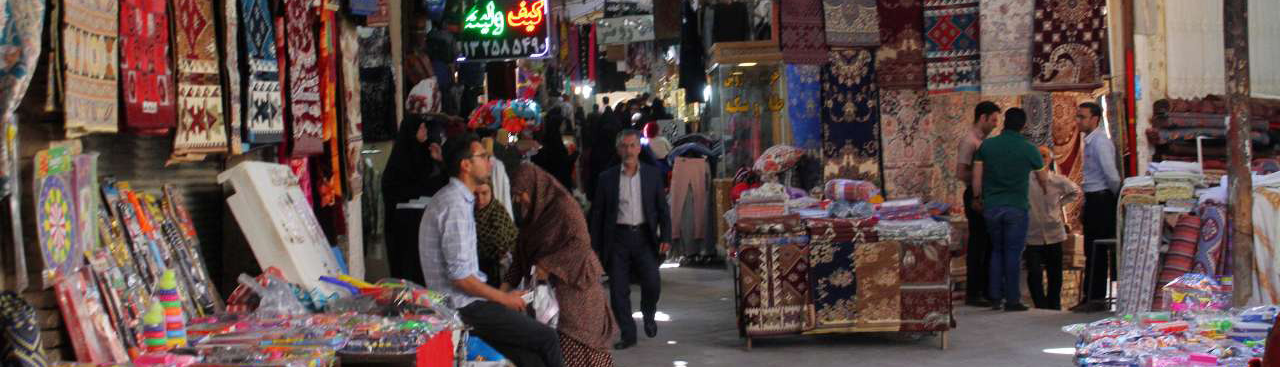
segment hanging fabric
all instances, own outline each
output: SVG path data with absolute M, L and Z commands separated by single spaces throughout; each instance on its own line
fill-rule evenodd
M 228 145 L 223 105 L 220 67 L 216 46 L 216 31 L 214 25 L 215 15 L 212 2 L 205 0 L 172 0 L 172 6 L 175 10 L 176 38 L 175 57 L 178 61 L 178 100 L 179 116 L 173 155 L 174 160 L 200 160 L 205 154 L 224 153 Z
M 363 171 L 361 152 L 363 148 L 361 104 L 362 91 L 360 81 L 361 69 L 358 62 L 360 48 L 356 25 L 350 19 L 340 18 L 339 40 L 341 67 L 341 91 L 343 118 L 342 138 L 345 143 L 343 156 L 344 174 L 347 178 L 348 198 L 354 198 L 362 193 Z
M 233 155 L 242 154 L 247 148 L 244 144 L 244 116 L 241 112 L 244 104 L 242 95 L 245 93 L 244 86 L 241 82 L 240 56 L 239 19 L 238 0 L 224 0 L 220 3 L 223 7 L 223 16 L 221 21 L 223 33 L 222 41 L 223 61 L 227 75 L 227 110 L 226 116 L 229 153 Z
M 868 181 L 881 184 L 878 92 L 873 63 L 874 54 L 866 49 L 830 51 L 830 62 L 823 66 L 821 78 L 823 103 L 822 113 L 824 173 L 825 179 L 843 178 Z
M 927 88 L 932 93 L 938 93 L 958 91 L 977 91 L 980 87 L 980 53 L 979 0 L 926 0 L 924 4 L 924 28 Z
M 337 17 L 335 0 L 324 0 L 320 9 L 320 28 L 318 44 L 318 65 L 320 73 L 322 130 L 323 150 L 321 159 L 316 163 L 323 168 L 317 169 L 319 202 L 321 207 L 330 207 L 339 203 L 343 197 L 342 168 L 340 156 L 345 152 L 340 146 L 342 142 L 338 134 L 339 115 L 337 106 L 338 70 Z
M 120 9 L 120 45 L 121 55 L 120 70 L 124 109 L 124 129 L 133 134 L 156 136 L 166 135 L 174 127 L 176 103 L 174 77 L 169 56 L 169 19 L 165 3 L 139 0 L 124 0 L 119 3 Z
M 827 46 L 825 42 L 825 25 L 823 21 L 823 5 L 821 0 L 791 0 L 785 5 L 774 9 L 779 13 L 780 20 L 778 26 L 780 35 L 779 40 L 784 62 L 798 64 L 812 64 L 819 65 L 825 63 L 827 58 Z
M 917 90 L 885 90 L 880 92 L 880 121 L 884 177 L 884 188 L 887 199 L 912 198 L 930 199 L 933 184 L 937 183 L 940 167 L 934 164 L 932 147 L 932 120 L 927 118 L 929 111 L 929 101 L 925 92 Z
M 820 151 L 822 144 L 821 105 L 821 86 L 820 79 L 822 67 L 818 65 L 795 65 L 787 64 L 786 68 L 787 98 L 788 117 L 792 132 L 793 140 L 796 147 L 815 152 Z
M 876 83 L 880 89 L 917 89 L 926 86 L 926 75 L 924 57 L 924 37 L 921 32 L 924 28 L 922 0 L 877 0 L 881 44 L 876 53 Z
M 1034 2 L 1025 0 L 982 0 L 980 4 L 980 37 L 981 89 L 984 95 L 1018 95 L 1030 91 L 1031 75 L 1032 27 Z
M 295 157 L 314 155 L 323 152 L 324 134 L 323 109 L 321 99 L 321 76 L 318 67 L 318 54 L 316 40 L 314 36 L 318 21 L 317 11 L 311 7 L 313 0 L 285 0 L 286 13 L 284 17 L 286 42 L 289 86 L 289 109 L 292 119 L 287 129 L 290 135 L 289 154 Z
M 245 41 L 243 45 L 248 66 L 248 100 L 246 111 L 246 142 L 253 144 L 263 144 L 283 142 L 284 124 L 282 109 L 283 102 L 281 93 L 279 62 L 275 44 L 276 30 L 268 0 L 239 0 L 244 14 L 240 19 Z
M 877 11 L 876 0 L 824 0 L 823 4 L 826 42 L 830 47 L 838 47 L 878 46 L 880 42 L 880 26 Z
M 113 0 L 63 0 L 62 5 L 63 22 L 61 34 L 62 52 L 58 53 L 63 66 L 65 128 L 68 139 L 91 133 L 113 133 L 118 131 L 118 50 L 116 46 L 118 34 L 118 2 Z M 41 14 L 27 14 L 33 16 L 44 16 Z
M 1107 40 L 1107 20 L 1105 14 L 1105 0 L 1036 0 L 1033 43 L 1032 77 L 1032 88 L 1038 90 L 1091 90 L 1102 86 L 1102 76 L 1109 73 L 1106 44 Z

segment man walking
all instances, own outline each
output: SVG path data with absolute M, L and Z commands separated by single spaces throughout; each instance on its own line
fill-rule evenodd
M 1029 309 L 1020 302 L 1021 298 L 1019 284 L 1022 252 L 1025 246 L 1029 222 L 1029 211 L 1028 190 L 1031 173 L 1044 167 L 1043 161 L 1036 147 L 1026 140 L 1021 133 L 1026 121 L 1026 114 L 1021 108 L 1012 108 L 1005 112 L 1004 129 L 1001 134 L 983 142 L 974 158 L 973 199 L 981 201 L 976 205 L 982 208 L 992 243 L 989 294 L 995 309 L 1001 309 L 1001 300 L 1005 311 L 1024 311 Z M 1038 171 L 1037 179 L 1044 183 L 1044 171 Z
M 971 200 L 973 191 L 973 158 L 982 142 L 997 125 L 1000 108 L 994 102 L 984 101 L 975 106 L 973 125 L 969 132 L 960 142 L 956 170 L 956 175 L 966 186 L 964 197 L 965 214 L 968 221 L 969 236 L 967 241 L 966 262 L 967 273 L 966 282 L 966 305 L 981 307 L 991 307 L 987 293 L 988 287 L 991 250 L 991 242 L 986 229 L 986 224 L 981 210 L 976 208 L 975 201 Z
M 1117 196 L 1122 180 L 1117 168 L 1115 148 L 1107 132 L 1099 127 L 1102 111 L 1100 105 L 1090 102 L 1079 104 L 1075 117 L 1080 131 L 1086 134 L 1083 167 L 1085 201 L 1082 216 L 1086 255 L 1086 268 L 1085 281 L 1087 292 L 1082 305 L 1084 311 L 1100 310 L 1098 305 L 1093 305 L 1088 301 L 1104 299 L 1108 285 L 1109 271 L 1112 267 L 1110 259 L 1104 254 L 1094 254 L 1092 245 L 1096 240 L 1115 238 Z
M 600 175 L 592 206 L 591 225 L 592 242 L 609 276 L 611 302 L 614 314 L 621 331 L 621 341 L 614 345 L 616 349 L 625 349 L 637 344 L 636 327 L 631 315 L 630 285 L 632 274 L 637 275 L 641 290 L 641 307 L 646 335 L 651 338 L 656 336 L 657 328 L 655 317 L 660 288 L 659 265 L 659 252 L 668 252 L 670 245 L 670 213 L 663 189 L 663 178 L 656 167 L 639 162 L 640 146 L 640 133 L 635 130 L 625 130 L 617 136 L 616 145 L 622 164 L 605 171 Z
M 553 329 L 527 316 L 522 291 L 503 292 L 486 284 L 486 275 L 479 271 L 474 215 L 474 189 L 490 180 L 490 155 L 474 135 L 468 134 L 447 141 L 444 148 L 445 168 L 450 178 L 449 184 L 435 194 L 424 213 L 420 228 L 419 247 L 426 288 L 441 293 L 451 307 L 455 308 L 464 322 L 473 328 L 474 333 L 520 367 L 538 366 L 561 367 L 563 362 L 558 333 Z

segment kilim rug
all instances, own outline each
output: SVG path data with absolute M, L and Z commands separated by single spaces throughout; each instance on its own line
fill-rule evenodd
M 340 36 L 341 84 L 341 91 L 343 118 L 343 127 L 341 131 L 344 143 L 344 173 L 347 178 L 349 193 L 348 197 L 353 198 L 361 194 L 363 180 L 361 151 L 363 146 L 362 131 L 360 68 L 358 61 L 360 49 L 357 26 L 351 21 L 343 17 L 340 21 L 341 27 L 339 31 Z
M 858 296 L 854 306 L 854 327 L 860 331 L 899 331 L 901 324 L 901 288 L 902 284 L 900 271 L 901 259 L 901 245 L 898 241 L 873 242 L 855 245 L 854 258 L 854 268 L 857 286 L 856 292 Z
M 808 64 L 819 65 L 827 62 L 827 49 L 823 16 L 824 10 L 822 0 L 791 0 L 785 6 L 781 6 L 779 11 L 780 15 L 779 29 L 780 37 L 780 45 L 784 61 L 791 64 Z
M 277 143 L 283 141 L 284 127 L 280 78 L 275 39 L 276 31 L 268 0 L 240 0 L 243 15 L 240 20 L 244 36 L 244 56 L 248 65 L 248 83 L 246 111 L 246 142 L 253 144 Z
M 166 135 L 173 126 L 176 119 L 176 105 L 174 76 L 169 56 L 169 19 L 165 2 L 135 0 L 122 0 L 120 4 L 120 41 L 121 55 L 120 72 L 123 95 L 125 131 L 143 135 Z
M 318 14 L 311 6 L 312 0 L 285 0 L 286 13 L 284 17 L 286 45 L 288 51 L 289 109 L 292 119 L 288 128 L 290 136 L 290 154 L 295 157 L 319 154 L 323 151 L 323 122 L 321 77 L 318 65 L 318 49 L 314 31 L 319 26 Z
M 864 49 L 830 51 L 830 62 L 823 66 L 821 78 L 823 103 L 822 110 L 824 174 L 826 180 L 840 178 L 869 181 L 881 185 L 878 90 L 876 86 L 872 52 Z
M 788 116 L 791 127 L 794 146 L 815 152 L 820 151 L 822 144 L 821 102 L 821 65 L 792 65 L 786 65 L 787 101 Z
M 11 367 L 45 367 L 49 365 L 45 355 L 43 343 L 40 337 L 40 327 L 37 323 L 36 309 L 15 293 L 8 290 L 0 294 L 0 340 L 0 364 Z
M 815 310 L 815 326 L 810 333 L 843 332 L 854 326 L 857 289 L 856 274 L 854 270 L 854 256 L 855 242 L 840 242 L 818 241 L 810 244 L 810 258 L 811 268 L 809 274 Z
M 739 255 L 742 260 L 740 264 L 740 279 L 743 295 L 743 316 L 747 335 L 758 336 L 789 334 L 804 331 L 805 327 L 812 326 L 813 311 L 808 282 L 809 260 L 808 237 L 802 235 L 793 237 L 750 236 L 740 240 Z
M 1104 13 L 1105 0 L 1036 0 L 1032 56 L 1032 88 L 1039 90 L 1091 90 L 1101 86 L 1101 77 L 1110 70 L 1106 55 L 1107 25 Z
M 223 16 L 220 22 L 223 32 L 223 61 L 227 75 L 228 84 L 226 92 L 227 96 L 227 111 L 226 115 L 229 153 L 234 154 L 241 154 L 247 147 L 243 146 L 244 123 L 245 119 L 242 113 L 244 88 L 241 82 L 240 55 L 241 49 L 239 45 L 239 17 L 238 0 L 225 0 L 220 3 L 222 6 Z
M 199 159 L 202 155 L 225 152 L 228 144 L 226 128 L 216 40 L 215 15 L 212 2 L 205 0 L 172 0 L 172 6 L 175 12 L 175 33 L 176 40 L 175 57 L 178 61 L 178 99 L 179 117 L 173 152 L 175 159 Z
M 83 250 L 80 246 L 78 210 L 75 200 L 76 193 L 73 181 L 73 156 L 65 147 L 56 147 L 38 152 L 34 159 L 34 185 L 37 232 L 45 269 L 43 274 L 47 284 L 73 273 L 83 262 Z
M 118 111 L 118 53 L 117 42 L 119 21 L 117 0 L 63 0 L 62 7 L 61 59 L 63 69 L 65 126 L 67 138 L 72 138 L 91 133 L 117 131 Z
M 981 89 L 985 95 L 1016 95 L 1030 91 L 1033 1 L 1021 0 L 982 0 L 980 4 L 980 21 Z
M 13 112 L 23 97 L 29 85 L 39 57 L 43 38 L 41 35 L 43 31 L 45 0 L 9 0 L 0 5 L 0 46 L 11 51 L 10 57 L 0 59 L 0 116 Z
M 979 43 L 980 37 L 979 0 L 924 0 L 924 23 L 926 70 L 928 90 L 932 93 L 955 91 L 975 91 L 980 89 L 980 62 Z
M 929 112 L 929 101 L 925 92 L 917 90 L 885 90 L 880 92 L 880 121 L 884 174 L 884 190 L 887 199 L 908 198 L 919 198 L 931 201 L 932 186 L 938 182 L 941 167 L 935 165 L 933 152 L 934 134 L 932 127 L 932 120 L 928 118 Z
M 880 42 L 880 31 L 879 18 L 876 8 L 876 0 L 823 0 L 825 31 L 827 44 L 832 47 L 845 47 L 878 46 Z
M 877 0 L 881 40 L 880 48 L 876 52 L 876 77 L 879 87 L 883 89 L 892 89 L 896 88 L 909 89 L 926 87 L 926 76 L 924 54 L 924 37 L 922 33 L 924 26 L 922 0 Z

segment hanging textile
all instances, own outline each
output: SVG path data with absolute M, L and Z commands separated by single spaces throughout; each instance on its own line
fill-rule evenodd
M 861 281 L 857 282 L 857 300 L 854 306 L 854 327 L 863 331 L 899 331 L 901 311 L 901 244 L 895 241 L 856 244 L 854 251 L 854 267 L 855 277 Z
M 930 201 L 934 185 L 938 183 L 941 167 L 934 163 L 932 119 L 927 118 L 929 111 L 929 100 L 923 90 L 885 90 L 880 92 L 880 122 L 884 177 L 884 188 L 887 199 L 910 198 L 919 198 Z
M 878 91 L 874 77 L 873 54 L 866 49 L 830 51 L 830 62 L 824 66 L 821 77 L 823 105 L 822 109 L 824 180 L 839 178 L 852 179 L 874 182 L 879 186 L 881 182 Z
M 1159 273 L 1154 294 L 1153 309 L 1158 310 L 1164 310 L 1163 293 L 1160 287 L 1193 270 L 1194 261 L 1201 223 L 1200 217 L 1190 212 L 1177 215 L 1176 223 L 1171 231 L 1166 228 L 1165 233 L 1171 233 L 1168 250 L 1163 259 L 1163 265 Z
M 1269 0 L 1249 0 L 1247 5 L 1250 18 L 1255 20 L 1254 25 L 1248 27 L 1249 51 L 1249 60 L 1259 60 L 1250 64 L 1250 88 L 1251 96 L 1259 98 L 1280 98 L 1280 64 L 1264 60 L 1280 60 L 1280 45 L 1276 44 L 1275 40 L 1280 39 L 1280 29 L 1271 20 L 1280 19 L 1280 2 Z
M 753 235 L 739 240 L 740 276 L 745 303 L 742 310 L 747 335 L 756 336 L 791 334 L 802 331 L 813 324 L 813 312 L 807 273 L 809 269 L 809 253 L 808 236 L 801 235 Z
M 397 128 L 395 121 L 394 76 L 391 67 L 390 42 L 387 28 L 383 27 L 370 28 L 358 27 L 359 46 L 360 88 L 361 94 L 359 108 L 362 117 L 363 137 L 370 141 L 383 141 L 393 139 Z
M 363 148 L 361 102 L 360 66 L 358 62 L 360 48 L 356 25 L 348 19 L 342 17 L 340 21 L 339 40 L 342 79 L 341 86 L 343 121 L 342 135 L 345 142 L 343 155 L 344 171 L 349 191 L 348 198 L 354 198 L 362 193 L 363 171 L 361 152 Z
M 1102 86 L 1102 76 L 1108 74 L 1109 66 L 1106 54 L 1107 31 L 1106 27 L 1105 0 L 1036 0 L 1033 43 L 1032 77 L 1032 87 L 1037 90 L 1091 90 Z
M 705 49 L 702 42 L 703 38 L 699 30 L 698 14 L 694 9 L 691 2 L 685 1 L 682 12 L 684 19 L 681 30 L 681 40 L 678 66 L 679 70 L 679 87 L 685 89 L 684 98 L 684 103 L 703 102 L 704 98 L 703 90 L 707 87 L 706 78 L 706 71 Z M 580 79 L 586 79 L 587 58 L 590 48 L 588 35 L 580 32 L 578 48 L 579 52 L 578 60 Z
M 878 46 L 880 42 L 880 27 L 875 0 L 823 0 L 825 32 L 827 44 L 832 47 Z
M 1161 205 L 1135 204 L 1125 204 L 1125 215 L 1124 242 L 1121 247 L 1122 252 L 1117 297 L 1117 314 L 1131 314 L 1150 311 L 1155 290 L 1162 226 L 1162 209 Z
M 926 70 L 928 90 L 932 93 L 959 91 L 975 91 L 980 89 L 980 53 L 979 0 L 924 0 L 924 23 Z
M 955 92 L 957 93 L 934 94 L 928 95 L 928 107 L 929 116 L 926 118 L 932 126 L 933 138 L 930 149 L 933 155 L 933 165 L 938 171 L 937 175 L 938 179 L 929 196 L 936 201 L 941 201 L 951 205 L 953 213 L 961 213 L 964 209 L 963 193 L 967 185 L 955 175 L 960 141 L 971 134 L 973 123 L 973 107 L 983 99 L 977 92 Z M 1006 106 L 1001 104 L 1002 109 Z
M 227 97 L 227 129 L 229 149 L 229 153 L 235 155 L 242 154 L 247 148 L 244 144 L 244 128 L 245 118 L 241 111 L 244 105 L 242 96 L 245 92 L 241 79 L 240 59 L 239 20 L 238 0 L 225 0 L 221 2 L 223 6 L 222 28 L 223 32 L 223 61 L 227 75 L 228 87 L 226 91 Z
M 827 46 L 825 42 L 825 26 L 823 22 L 823 4 L 821 0 L 791 0 L 784 6 L 779 6 L 780 21 L 778 26 L 780 35 L 779 40 L 783 58 L 786 63 L 819 65 L 825 63 L 827 58 Z
M 1049 145 L 1052 140 L 1053 122 L 1054 115 L 1052 110 L 1053 102 L 1050 93 L 1042 92 L 1032 92 L 1021 96 L 1021 104 L 1027 115 L 1027 123 L 1023 130 L 1023 134 L 1029 142 L 1038 147 Z
M 29 85 L 40 53 L 44 21 L 45 0 L 9 0 L 0 5 L 0 42 L 0 47 L 9 50 L 9 56 L 0 59 L 0 119 L 16 110 Z
M 1192 272 L 1211 275 L 1225 275 L 1222 265 L 1229 263 L 1223 258 L 1226 250 L 1229 227 L 1225 215 L 1227 206 L 1214 202 L 1201 204 L 1198 209 L 1198 214 L 1201 219 L 1200 235 L 1196 250 L 1196 264 Z
M 275 43 L 276 31 L 268 0 L 239 0 L 244 14 L 240 19 L 245 41 L 243 45 L 248 66 L 248 101 L 246 111 L 246 142 L 253 144 L 277 143 L 283 141 L 284 127 L 279 69 Z
M 902 242 L 901 263 L 901 331 L 945 331 L 951 327 L 951 309 L 949 264 L 951 260 L 948 240 L 910 240 Z
M 64 147 L 56 147 L 38 152 L 34 159 L 34 184 L 36 221 L 39 243 L 44 262 L 44 276 L 45 284 L 51 284 L 55 281 L 71 274 L 83 263 L 83 248 L 79 247 L 80 241 L 77 206 L 74 199 L 76 194 L 73 180 L 73 153 Z
M 322 136 L 324 146 L 321 159 L 317 163 L 323 167 L 317 170 L 319 202 L 321 207 L 335 206 L 343 197 L 340 156 L 345 152 L 340 146 L 342 142 L 338 134 L 339 115 L 337 105 L 338 70 L 337 57 L 338 48 L 337 31 L 336 4 L 329 0 L 324 0 L 320 9 L 320 29 L 318 43 L 318 66 L 320 75 Z
M 60 53 L 63 68 L 65 128 L 68 139 L 98 132 L 113 133 L 117 131 L 118 111 L 118 50 L 116 46 L 118 34 L 118 2 L 114 0 L 63 0 L 62 5 L 63 22 L 61 35 L 62 49 Z
M 926 86 L 926 75 L 924 57 L 924 37 L 921 32 L 924 28 L 922 0 L 877 0 L 881 44 L 876 53 L 876 81 L 880 89 L 916 89 Z
M 175 57 L 178 61 L 178 102 L 179 116 L 173 154 L 175 159 L 201 159 L 204 154 L 222 153 L 226 151 L 228 142 L 224 117 L 222 93 L 217 51 L 216 44 L 213 3 L 206 0 L 172 0 L 172 6 L 175 11 L 176 44 Z
M 139 0 L 122 0 L 120 4 L 120 45 L 121 53 L 120 70 L 124 109 L 124 125 L 126 131 L 137 134 L 158 136 L 168 134 L 176 119 L 173 75 L 169 57 L 169 20 L 165 3 Z
M 1203 97 L 1210 94 L 1221 95 L 1225 93 L 1225 58 L 1215 56 L 1224 53 L 1223 3 L 1213 1 L 1178 0 L 1165 1 L 1165 9 L 1167 40 L 1167 55 L 1168 97 L 1173 98 L 1191 99 Z
M 1077 107 L 1080 103 L 1088 99 L 1088 93 L 1058 92 L 1050 94 L 1052 102 L 1051 113 L 1052 117 L 1051 136 L 1053 143 L 1053 151 L 1057 172 L 1065 176 L 1078 185 L 1083 185 L 1083 174 L 1084 142 L 1075 119 Z M 1083 210 L 1083 195 L 1075 201 L 1064 206 L 1065 218 L 1069 227 L 1075 229 L 1082 229 L 1081 215 Z
M 816 241 L 811 243 L 810 254 L 811 267 L 809 273 L 815 308 L 815 333 L 845 331 L 852 326 L 855 315 L 854 307 L 857 293 L 857 282 L 854 264 L 855 242 L 844 242 Z
M 981 19 L 980 23 L 981 75 L 981 90 L 986 95 L 1017 95 L 1030 91 L 1031 75 L 1031 56 L 1033 32 L 1033 2 L 1025 0 L 982 0 L 980 4 Z
M 290 154 L 295 157 L 319 154 L 324 150 L 324 124 L 321 97 L 321 77 L 318 65 L 318 53 L 314 32 L 318 26 L 317 11 L 311 7 L 313 0 L 285 0 L 286 15 L 284 16 L 288 71 L 289 89 L 289 110 L 292 117 L 288 129 L 290 136 Z
M 369 27 L 389 27 L 390 25 L 389 0 L 377 0 L 377 8 L 375 12 L 366 17 L 366 25 Z
M 1280 190 L 1272 187 L 1258 187 L 1254 189 L 1252 213 L 1253 217 L 1254 287 L 1251 298 L 1247 305 L 1277 304 L 1280 300 L 1280 253 L 1277 249 L 1280 244 Z
M 821 69 L 819 65 L 789 65 L 786 68 L 787 96 L 788 117 L 793 136 L 794 146 L 815 152 L 821 149 L 822 143 L 821 106 L 821 85 L 820 81 Z

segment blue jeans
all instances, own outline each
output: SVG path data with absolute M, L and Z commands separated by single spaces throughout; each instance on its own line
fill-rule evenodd
M 1029 221 L 1028 211 L 1021 208 L 1005 206 L 996 206 L 984 208 L 984 215 L 988 229 L 988 233 L 992 243 L 991 250 L 989 293 L 992 302 L 998 305 L 1002 301 L 1007 305 L 1020 304 L 1021 297 L 1019 283 L 1022 253 L 1025 247 Z

